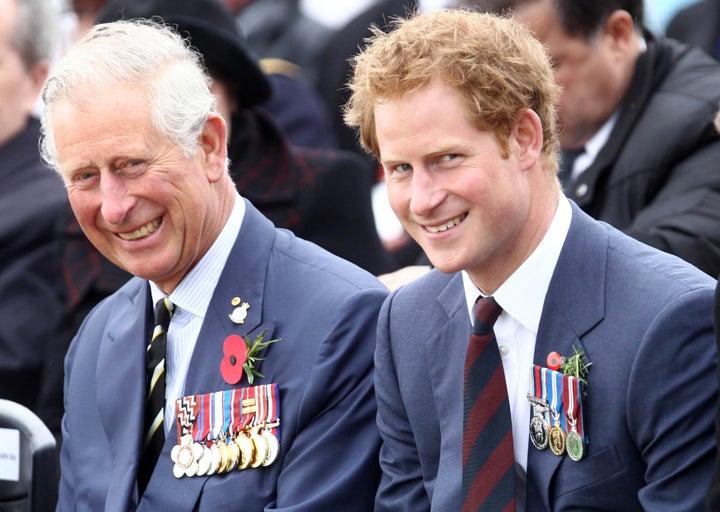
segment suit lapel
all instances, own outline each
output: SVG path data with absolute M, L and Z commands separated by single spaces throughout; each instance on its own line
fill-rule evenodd
M 110 445 L 113 471 L 106 502 L 117 506 L 119 511 L 129 509 L 129 501 L 133 493 L 140 454 L 143 418 L 145 406 L 145 349 L 148 335 L 146 327 L 148 300 L 147 285 L 145 281 L 137 280 L 137 292 L 128 289 L 128 294 L 119 294 L 115 306 L 115 311 L 104 332 L 98 356 L 97 371 L 97 396 L 102 398 L 97 405 L 103 426 Z M 117 388 L 117 383 L 122 383 L 122 389 Z M 120 406 L 118 400 L 123 402 Z
M 220 364 L 224 356 L 223 345 L 225 339 L 229 334 L 243 335 L 248 334 L 252 342 L 256 334 L 266 329 L 265 339 L 271 339 L 274 329 L 275 321 L 263 319 L 263 295 L 268 263 L 275 236 L 274 226 L 246 201 L 246 212 L 241 229 L 219 280 L 198 337 L 191 360 L 185 385 L 184 396 L 203 394 L 249 385 L 246 374 L 236 386 L 225 382 L 220 372 Z M 158 510 L 159 508 L 176 511 L 192 510 L 209 476 L 174 479 L 170 452 L 178 441 L 171 428 L 154 473 L 138 510 Z M 250 305 L 243 323 L 234 323 L 229 316 L 234 308 L 232 301 L 236 296 Z M 260 371 L 260 361 L 254 366 Z
M 441 308 L 433 308 L 435 318 L 430 318 L 427 325 L 432 325 L 435 332 L 435 336 L 429 336 L 425 344 L 427 364 L 440 423 L 443 430 L 462 431 L 462 416 L 457 417 L 457 410 L 462 414 L 462 407 L 456 407 L 448 397 L 463 397 L 463 373 L 456 368 L 463 369 L 471 327 L 465 304 L 461 274 L 457 272 L 439 294 L 437 300 Z M 439 354 L 447 364 L 437 364 Z
M 576 347 L 586 354 L 588 361 L 592 361 L 592 352 L 602 348 L 583 344 L 583 337 L 604 319 L 605 311 L 605 294 L 608 241 L 607 232 L 573 204 L 571 225 L 547 293 L 535 346 L 534 363 L 546 367 L 546 358 L 549 352 L 556 351 L 564 355 L 572 355 Z M 543 503 L 546 510 L 551 510 L 548 490 L 559 466 L 566 456 L 558 457 L 548 449 L 540 451 L 529 445 L 528 454 L 528 503 Z M 592 371 L 588 381 L 592 384 Z
M 250 340 L 254 341 L 256 334 L 267 328 L 265 339 L 271 339 L 274 323 L 263 318 L 263 299 L 268 263 L 275 235 L 274 228 L 259 212 L 248 203 L 242 227 L 218 282 L 211 301 L 192 356 L 185 388 L 185 395 L 210 392 L 236 387 L 225 383 L 220 372 L 220 364 L 223 357 L 223 344 L 226 337 L 231 334 L 243 336 L 247 334 Z M 244 323 L 234 323 L 229 316 L 235 308 L 232 304 L 234 297 L 249 305 Z M 248 386 L 245 374 L 237 386 Z M 260 362 L 254 366 L 260 371 Z

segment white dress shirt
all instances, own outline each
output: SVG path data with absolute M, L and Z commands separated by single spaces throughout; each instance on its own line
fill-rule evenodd
M 557 210 L 547 232 L 536 249 L 508 279 L 497 290 L 493 296 L 503 310 L 494 327 L 506 379 L 512 422 L 515 461 L 527 470 L 530 411 L 531 407 L 526 397 L 530 389 L 530 378 L 537 334 L 546 294 L 570 225 L 572 210 L 566 197 L 561 194 Z M 464 270 L 462 276 L 469 317 L 472 321 L 474 303 L 481 292 Z

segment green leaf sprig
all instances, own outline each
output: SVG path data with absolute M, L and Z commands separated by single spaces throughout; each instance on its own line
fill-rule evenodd
M 591 364 L 593 363 L 584 361 L 584 353 L 581 348 L 573 347 L 574 353 L 571 357 L 563 357 L 561 367 L 561 371 L 563 374 L 576 377 L 581 380 L 587 386 L 587 377 Z
M 257 361 L 261 361 L 265 359 L 264 357 L 258 357 L 258 353 L 271 344 L 281 340 L 279 338 L 275 339 L 264 341 L 266 330 L 264 330 L 258 334 L 253 342 L 251 342 L 246 334 L 243 338 L 248 348 L 247 358 L 243 366 L 249 384 L 253 384 L 255 377 L 260 378 L 266 377 L 256 369 L 254 365 Z

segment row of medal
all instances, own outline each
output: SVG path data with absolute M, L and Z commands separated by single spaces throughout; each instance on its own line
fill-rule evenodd
M 178 442 L 171 452 L 171 457 L 174 463 L 173 473 L 176 478 L 211 475 L 271 465 L 278 456 L 280 444 L 279 396 L 276 383 L 184 397 L 176 401 L 176 411 L 178 434 Z
M 584 455 L 587 442 L 583 421 L 582 405 L 583 381 L 577 377 L 537 365 L 533 365 L 531 376 L 531 390 L 527 397 L 532 407 L 532 416 L 530 422 L 530 441 L 539 450 L 550 449 L 555 455 L 562 456 L 565 452 L 573 461 L 579 461 Z

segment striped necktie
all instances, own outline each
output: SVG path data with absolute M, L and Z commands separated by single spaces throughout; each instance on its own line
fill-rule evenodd
M 465 364 L 463 450 L 462 512 L 486 511 L 490 512 L 515 511 L 514 458 L 510 411 L 505 378 L 501 359 L 493 330 L 493 325 L 503 310 L 492 297 L 480 297 L 476 302 L 474 310 L 475 316 L 473 330 L 469 343 Z
M 165 296 L 155 304 L 155 323 L 150 342 L 147 346 L 147 395 L 144 426 L 143 450 L 138 478 L 139 488 L 141 495 L 147 485 L 165 441 L 164 427 L 165 383 L 165 359 L 167 340 L 167 332 L 174 310 L 174 304 Z

